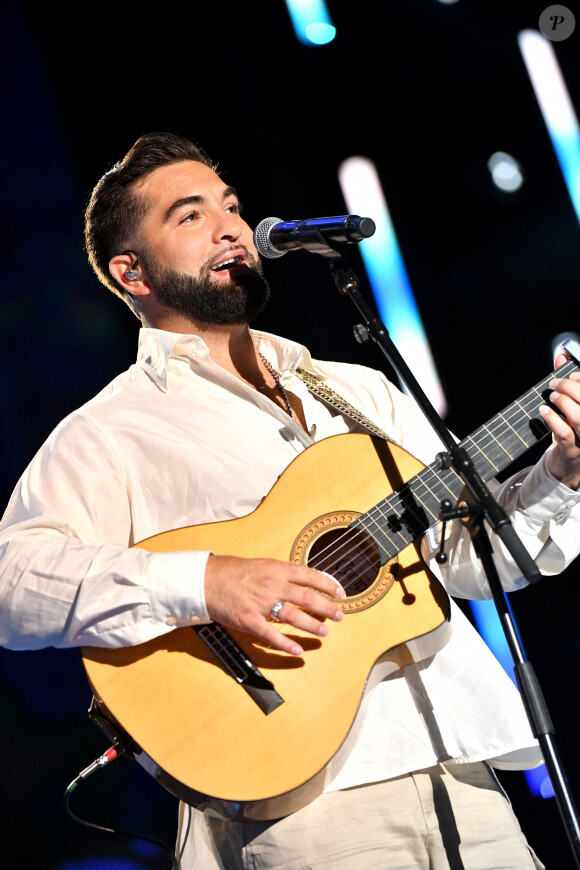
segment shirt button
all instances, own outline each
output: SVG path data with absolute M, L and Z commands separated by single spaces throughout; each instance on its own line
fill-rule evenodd
M 172 626 L 176 625 L 177 621 L 176 617 L 172 616 L 168 616 L 165 621 L 167 626 Z

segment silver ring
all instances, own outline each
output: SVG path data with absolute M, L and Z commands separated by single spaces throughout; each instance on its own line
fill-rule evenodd
M 271 610 L 270 616 L 273 621 L 279 621 L 279 614 L 281 610 L 285 603 L 284 601 L 279 600 L 276 601 Z

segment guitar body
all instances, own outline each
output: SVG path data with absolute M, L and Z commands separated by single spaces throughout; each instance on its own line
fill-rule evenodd
M 352 727 L 369 679 L 377 680 L 403 664 L 435 654 L 448 638 L 449 603 L 443 588 L 422 563 L 416 542 L 408 545 L 389 563 L 366 533 L 351 529 L 358 518 L 423 468 L 421 463 L 396 446 L 366 435 L 351 434 L 332 437 L 312 446 L 293 461 L 258 508 L 243 518 L 164 532 L 137 545 L 155 552 L 198 549 L 245 557 L 267 557 L 313 565 L 336 575 L 347 589 L 347 598 L 339 601 L 346 618 L 330 625 L 329 635 L 322 640 L 282 624 L 279 629 L 297 639 L 304 649 L 303 657 L 293 657 L 270 648 L 257 638 L 231 630 L 229 634 L 273 688 L 278 701 L 266 710 L 239 684 L 192 627 L 179 628 L 140 646 L 112 649 L 84 648 L 83 659 L 99 710 L 112 730 L 123 730 L 137 747 L 136 758 L 178 796 L 200 807 L 210 806 L 230 818 L 273 818 L 302 807 L 323 789 L 326 766 L 357 729 Z

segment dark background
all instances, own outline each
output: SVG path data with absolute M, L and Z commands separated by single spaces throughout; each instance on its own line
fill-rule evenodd
M 378 167 L 411 281 L 449 403 L 448 425 L 462 437 L 550 371 L 550 339 L 560 332 L 579 331 L 577 282 L 580 271 L 579 227 L 515 40 L 520 29 L 536 26 L 545 3 L 466 0 L 447 6 L 432 0 L 327 0 L 338 37 L 326 47 L 305 47 L 296 40 L 283 0 L 176 4 L 147 8 L 135 2 L 72 7 L 5 0 L 0 40 L 1 190 L 0 414 L 3 444 L 0 495 L 5 504 L 21 471 L 55 424 L 134 360 L 138 324 L 132 313 L 94 279 L 83 252 L 82 213 L 94 182 L 146 131 L 169 130 L 197 140 L 220 166 L 223 178 L 239 187 L 250 225 L 273 213 L 286 219 L 345 213 L 336 173 L 340 161 L 354 153 L 369 156 Z M 65 817 L 59 801 L 68 782 L 108 745 L 85 717 L 90 697 L 77 651 L 0 652 L 1 746 L 0 862 L 3 869 L 68 870 L 170 866 L 160 851 L 77 827 Z M 517 594 L 512 601 L 524 642 L 544 688 L 573 792 L 580 789 L 577 734 L 580 639 L 577 620 L 579 567 L 574 565 L 563 575 Z M 351 334 L 356 315 L 351 303 L 337 295 L 322 259 L 304 251 L 265 265 L 275 290 L 272 306 L 257 325 L 307 343 L 315 356 L 386 366 L 376 350 L 356 346 Z M 123 761 L 92 779 L 72 796 L 75 811 L 110 824 L 173 838 L 177 803 L 136 766 Z M 526 832 L 548 867 L 566 870 L 575 866 L 554 801 L 530 797 L 522 774 L 503 776 Z M 579 26 L 571 38 L 553 45 L 574 105 L 580 109 L 580 10 L 571 2 Z M 525 184 L 515 195 L 495 189 L 485 164 L 495 150 L 511 152 L 524 168 Z M 365 272 L 355 250 L 350 261 L 363 280 Z

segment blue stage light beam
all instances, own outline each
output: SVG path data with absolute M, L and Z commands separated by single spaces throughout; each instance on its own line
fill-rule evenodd
M 331 42 L 336 34 L 336 29 L 332 23 L 324 0 L 285 0 L 291 18 L 295 33 L 299 41 L 308 45 L 322 45 Z
M 487 645 L 517 687 L 514 669 L 514 664 L 500 620 L 494 602 L 490 600 L 469 601 L 478 631 Z M 554 790 L 545 765 L 543 764 L 536 768 L 523 771 L 531 794 L 545 798 L 554 797 Z
M 358 245 L 373 292 L 378 311 L 399 351 L 433 405 L 442 417 L 446 414 L 447 404 L 405 267 L 392 221 L 376 168 L 370 159 L 354 155 L 339 166 L 339 181 L 349 212 L 372 218 L 377 226 L 375 234 Z
M 551 43 L 539 31 L 526 30 L 518 33 L 518 44 L 555 152 L 577 217 L 580 222 L 580 131 L 577 117 Z

